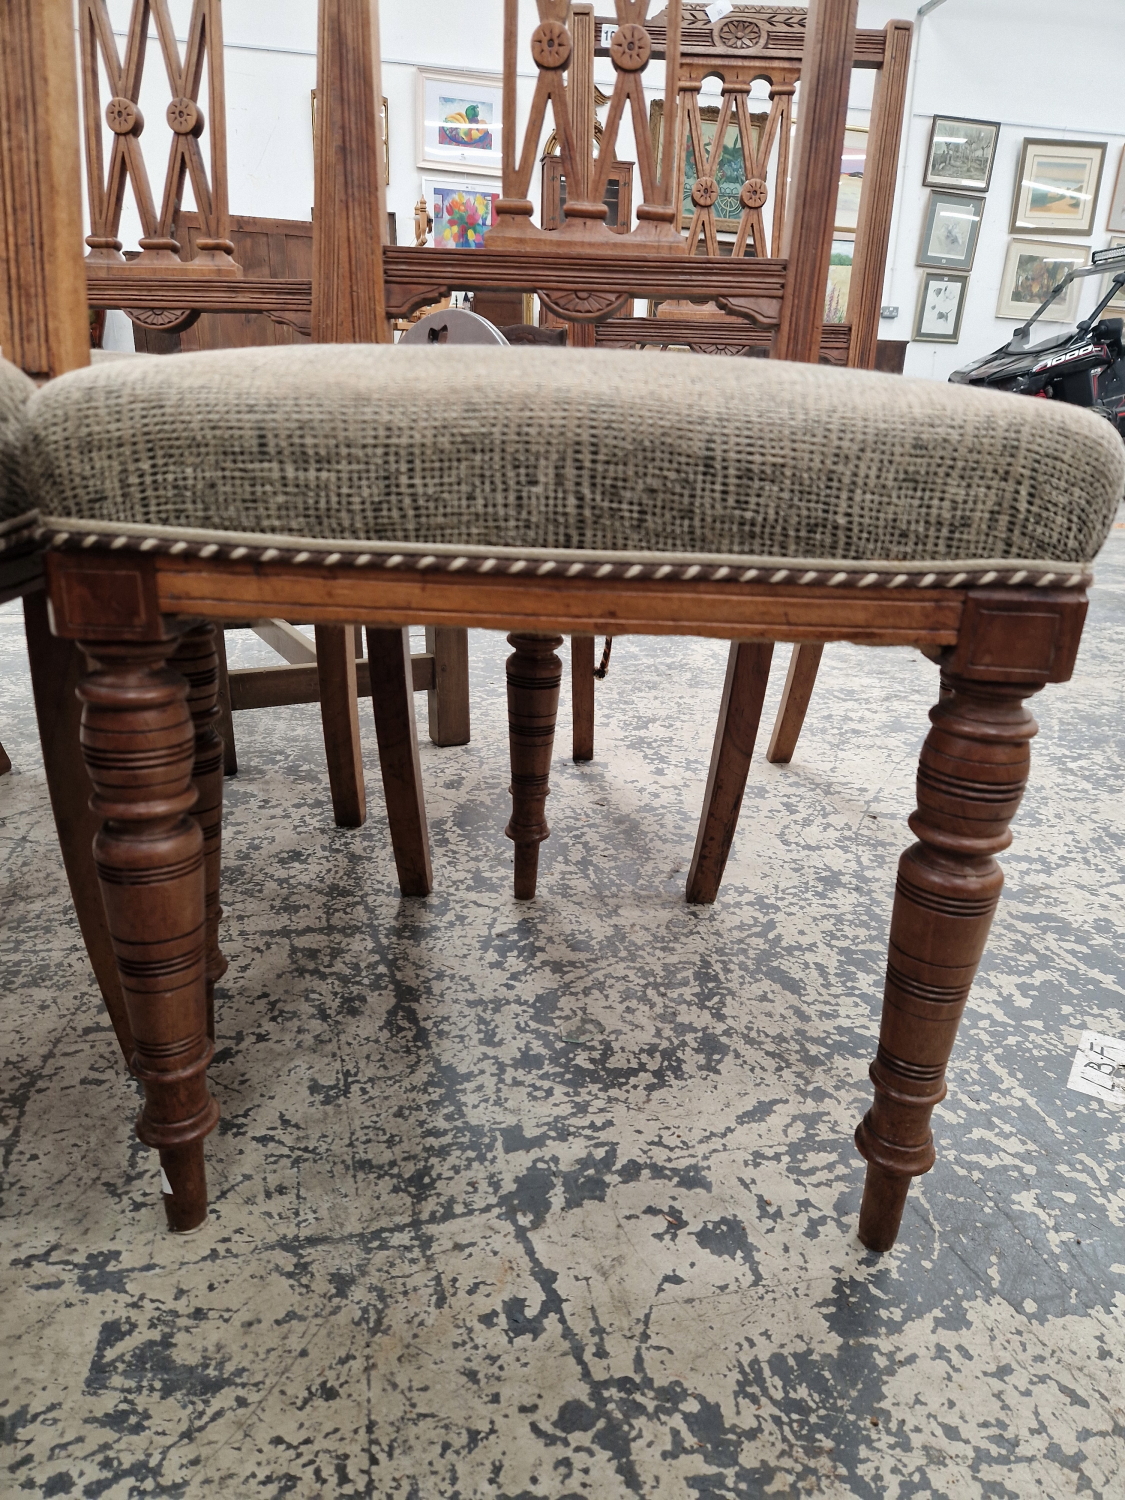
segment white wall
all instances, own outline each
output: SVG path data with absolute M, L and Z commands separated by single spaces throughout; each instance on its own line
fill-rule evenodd
M 906 339 L 912 335 L 922 272 L 914 266 L 930 191 L 922 186 L 932 118 L 935 113 L 1003 122 L 957 345 L 912 342 L 905 365 L 908 374 L 945 379 L 949 372 L 1007 341 L 1018 324 L 995 316 L 1006 251 L 1015 181 L 1024 136 L 1107 142 L 1108 149 L 1092 235 L 1064 239 L 1096 249 L 1110 243 L 1105 223 L 1125 140 L 1125 4 L 1120 0 L 1076 0 L 1064 7 L 1055 0 L 949 0 L 916 23 L 913 97 L 898 182 L 896 215 L 883 302 L 900 308 L 898 319 L 880 325 L 882 338 Z M 896 17 L 915 19 L 912 8 L 881 0 L 860 0 L 860 24 L 878 26 Z M 1100 276 L 1085 280 L 1079 316 L 1092 309 L 1102 284 Z M 1059 324 L 1042 325 L 1045 335 L 1060 328 Z
M 859 24 L 878 27 L 897 17 L 916 21 L 913 76 L 883 304 L 899 306 L 899 317 L 880 326 L 882 338 L 910 338 L 922 273 L 914 265 L 929 191 L 921 186 L 933 113 L 999 120 L 1003 123 L 958 345 L 911 343 L 907 372 L 937 378 L 1006 341 L 1016 324 L 995 318 L 1017 164 L 1024 135 L 1107 141 L 1108 149 L 1091 247 L 1109 243 L 1104 223 L 1125 140 L 1125 0 L 1074 0 L 1065 10 L 1054 0 L 947 0 L 919 22 L 915 15 L 917 0 L 860 0 Z M 310 93 L 315 84 L 316 0 L 226 0 L 224 8 L 232 212 L 307 219 L 313 195 Z M 416 66 L 422 65 L 488 73 L 501 72 L 502 0 L 383 0 L 382 15 L 383 84 L 390 110 L 391 160 L 388 206 L 398 217 L 400 243 L 413 242 L 413 209 L 425 176 L 458 176 L 418 167 L 415 134 Z M 167 88 L 153 40 L 142 106 L 150 123 L 142 140 L 156 192 L 162 180 L 168 140 L 163 114 Z M 856 74 L 849 120 L 865 122 L 872 75 Z M 535 0 L 520 0 L 522 33 L 528 36 L 536 20 Z M 525 119 L 534 82 L 529 65 L 520 90 L 520 123 Z M 173 0 L 172 10 L 182 37 L 191 0 Z M 123 29 L 131 0 L 110 0 L 115 23 Z M 1085 282 L 1082 311 L 1092 306 L 1101 278 Z M 623 158 L 633 156 L 631 128 L 626 124 L 618 147 Z M 139 227 L 127 208 L 123 238 L 133 244 Z M 598 63 L 599 83 L 612 83 L 612 67 L 606 60 Z M 645 78 L 659 90 L 662 71 L 655 66 Z

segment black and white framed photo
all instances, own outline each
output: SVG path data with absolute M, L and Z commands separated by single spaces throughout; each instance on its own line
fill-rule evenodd
M 924 222 L 917 264 L 922 267 L 967 271 L 972 269 L 985 199 L 979 197 L 934 189 L 931 193 L 927 214 Z
M 935 188 L 957 189 L 985 193 L 990 183 L 1000 125 L 996 122 L 935 116 L 932 126 L 923 185 Z
M 917 341 L 956 343 L 959 338 L 968 279 L 967 275 L 937 271 L 928 271 L 923 278 L 913 337 Z
M 1038 231 L 1054 235 L 1087 236 L 1092 232 L 1107 143 L 1024 138 L 1012 207 L 1010 232 Z
M 1013 238 L 1009 243 L 1001 284 L 996 316 L 1024 321 L 1031 315 L 1069 271 L 1087 266 L 1090 256 L 1089 247 Z M 1062 297 L 1042 315 L 1042 322 L 1075 322 L 1082 282 L 1073 282 Z

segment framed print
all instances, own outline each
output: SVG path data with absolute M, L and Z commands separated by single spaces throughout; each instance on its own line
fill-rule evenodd
M 1105 143 L 1031 139 L 1024 138 L 1012 209 L 1010 231 L 1037 230 L 1052 234 L 1088 235 L 1092 231 L 1106 148 Z
M 996 316 L 1024 321 L 1032 314 L 1052 289 L 1069 271 L 1086 265 L 1089 260 L 1090 248 L 1041 241 L 1013 239 L 1009 243 L 1001 284 Z M 1072 322 L 1075 318 L 1081 290 L 1081 282 L 1071 284 L 1066 294 L 1043 315 L 1042 322 Z
M 1107 304 L 1103 315 L 1114 316 L 1125 316 L 1125 286 L 1118 291 L 1116 296 Z M 1125 234 L 1117 234 L 1110 237 L 1108 248 L 1125 246 Z M 1103 282 L 1100 295 L 1104 296 L 1109 289 L 1110 272 Z
M 1123 148 L 1118 168 L 1114 191 L 1111 199 L 1107 226 L 1107 230 L 1125 233 L 1125 148 Z
M 964 191 L 986 192 L 990 182 L 1000 124 L 996 122 L 935 116 L 932 125 L 923 185 L 936 188 L 960 189 Z
M 924 275 L 920 294 L 913 338 L 917 341 L 956 343 L 959 339 L 965 296 L 968 280 L 968 276 L 932 270 Z
M 389 127 L 389 109 L 387 97 L 383 96 L 381 100 L 381 108 L 380 115 L 383 149 L 384 187 L 388 186 L 390 179 Z M 314 87 L 311 91 L 311 121 L 314 144 L 316 139 L 317 117 L 317 91 Z
M 931 192 L 928 210 L 924 224 L 917 262 L 919 266 L 969 271 L 972 267 L 985 200 L 979 197 L 936 190 Z
M 860 199 L 862 191 L 868 136 L 868 129 L 848 127 L 845 132 L 841 163 L 834 230 L 838 234 L 854 234 L 857 228 Z
M 416 98 L 418 119 L 419 165 L 443 167 L 499 176 L 502 166 L 502 79 L 489 75 L 469 75 L 426 69 L 418 69 Z
M 475 250 L 483 248 L 485 232 L 494 224 L 496 202 L 500 198 L 499 184 L 495 189 L 489 184 L 424 180 L 423 192 L 433 223 L 433 243 L 436 248 Z

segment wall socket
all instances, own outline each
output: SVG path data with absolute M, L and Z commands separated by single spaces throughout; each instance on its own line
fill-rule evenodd
M 899 314 L 899 306 L 886 305 L 881 307 L 880 312 L 881 319 L 889 321 L 896 319 Z

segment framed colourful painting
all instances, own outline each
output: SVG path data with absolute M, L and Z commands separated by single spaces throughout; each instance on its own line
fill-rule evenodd
M 426 179 L 423 185 L 423 191 L 433 222 L 433 244 L 437 248 L 473 250 L 483 248 L 485 234 L 494 222 L 496 203 L 500 196 L 499 188 L 486 183 L 435 181 Z
M 418 165 L 499 176 L 502 166 L 502 79 L 491 75 L 474 75 L 418 68 L 416 95 L 417 111 Z

